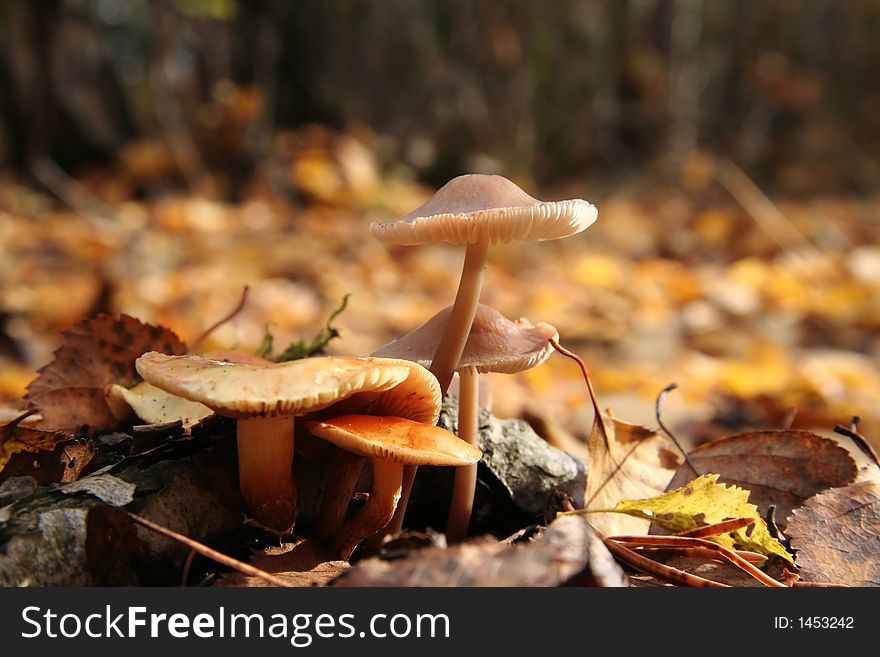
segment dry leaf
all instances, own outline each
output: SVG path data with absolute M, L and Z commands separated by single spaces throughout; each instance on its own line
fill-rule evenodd
M 830 489 L 810 499 L 789 517 L 787 532 L 793 547 L 797 550 L 797 562 L 802 577 L 808 581 L 818 581 L 851 586 L 880 586 L 880 482 L 867 480 L 846 487 Z
M 139 380 L 133 362 L 143 353 L 154 350 L 169 354 L 186 354 L 186 346 L 174 333 L 164 327 L 146 324 L 124 314 L 117 318 L 101 315 L 95 318 L 84 320 L 63 333 L 64 343 L 55 352 L 53 361 L 41 369 L 37 377 L 29 386 L 26 398 L 31 409 L 38 410 L 42 416 L 42 426 L 55 429 L 72 429 L 78 426 L 109 427 L 117 423 L 105 400 L 105 387 L 113 383 L 125 385 Z
M 764 520 L 759 517 L 757 507 L 749 502 L 749 491 L 733 486 L 727 486 L 717 483 L 718 475 L 711 474 L 698 477 L 685 486 L 648 499 L 629 499 L 618 502 L 615 511 L 652 521 L 671 531 L 679 532 L 717 523 L 730 519 L 747 518 L 756 519 L 752 525 L 727 533 L 706 538 L 728 548 L 753 551 L 766 555 L 777 555 L 793 564 L 794 560 L 777 539 L 771 536 Z
M 537 537 L 528 542 L 510 544 L 482 537 L 448 548 L 433 547 L 414 552 L 408 557 L 389 561 L 373 558 L 359 562 L 334 584 L 340 586 L 406 586 L 433 587 L 477 586 L 486 587 L 578 585 L 612 587 L 626 586 L 625 576 L 597 534 L 581 516 L 564 516 L 555 520 Z
M 278 547 L 268 548 L 253 554 L 250 561 L 253 565 L 282 579 L 294 586 L 300 587 L 323 586 L 348 569 L 350 565 L 345 561 L 335 560 L 316 544 L 308 540 L 300 540 L 293 543 L 286 543 Z M 222 575 L 216 585 L 223 587 L 265 587 L 270 585 L 266 580 L 236 572 Z
M 95 456 L 95 449 L 90 441 L 75 438 L 72 434 L 62 431 L 48 431 L 12 423 L 0 427 L 0 482 L 12 476 L 30 476 L 43 483 L 69 482 L 74 481 Z
M 672 442 L 666 437 L 648 428 L 619 420 L 609 415 L 596 416 L 588 445 L 588 470 L 585 501 L 587 510 L 612 508 L 622 499 L 651 497 L 663 492 L 682 460 Z M 590 515 L 590 524 L 604 535 L 622 534 L 642 534 L 647 532 L 650 522 L 642 519 L 616 514 L 597 513 Z M 604 419 L 605 439 L 599 417 Z
M 714 473 L 719 475 L 719 482 L 739 486 L 750 491 L 749 501 L 757 506 L 761 517 L 765 517 L 770 504 L 776 505 L 776 517 L 784 522 L 794 508 L 801 506 L 805 500 L 828 488 L 843 486 L 854 481 L 858 468 L 848 451 L 833 441 L 806 431 L 788 430 L 744 433 L 719 439 L 697 447 L 688 456 L 697 473 L 685 463 L 674 476 L 667 489 L 679 488 L 699 474 Z

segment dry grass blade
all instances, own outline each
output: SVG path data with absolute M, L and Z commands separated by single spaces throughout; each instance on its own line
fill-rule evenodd
M 272 574 L 217 551 L 201 543 L 135 514 L 128 513 L 129 517 L 135 522 L 157 533 L 177 541 L 204 556 L 243 574 L 260 578 L 278 587 L 292 588 L 290 584 Z
M 627 544 L 629 547 L 639 545 L 702 547 L 716 552 L 735 565 L 739 567 L 758 581 L 769 587 L 786 587 L 786 585 L 772 578 L 732 550 L 707 540 L 695 538 L 678 536 L 613 536 L 605 540 Z
M 632 567 L 657 578 L 680 586 L 729 588 L 728 585 L 704 578 L 652 560 L 639 554 L 630 548 L 611 539 L 604 539 L 605 545 L 612 554 L 621 561 Z

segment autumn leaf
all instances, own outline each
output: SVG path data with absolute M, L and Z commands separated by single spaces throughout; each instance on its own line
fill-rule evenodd
M 109 427 L 117 422 L 105 400 L 105 387 L 112 384 L 128 385 L 138 380 L 133 362 L 143 353 L 154 350 L 169 354 L 186 354 L 186 345 L 168 328 L 143 323 L 127 315 L 116 318 L 101 315 L 95 318 L 84 320 L 63 333 L 63 344 L 55 352 L 53 361 L 39 370 L 37 378 L 28 386 L 27 401 L 30 409 L 38 411 L 42 416 L 41 427 L 57 429 L 72 429 L 78 426 Z
M 648 499 L 624 499 L 614 507 L 613 511 L 652 521 L 672 532 L 681 532 L 735 518 L 755 518 L 754 523 L 744 528 L 707 538 L 717 543 L 733 549 L 754 551 L 766 555 L 777 555 L 793 564 L 793 558 L 775 537 L 771 536 L 764 520 L 760 518 L 757 507 L 749 502 L 749 491 L 735 486 L 726 486 L 717 482 L 718 474 L 707 474 L 699 477 L 682 487 Z
M 880 482 L 868 479 L 845 487 L 830 489 L 810 499 L 789 517 L 787 534 L 796 553 L 801 577 L 808 581 L 818 581 L 850 586 L 880 586 Z
M 12 422 L 0 427 L 0 481 L 16 476 L 30 475 L 42 483 L 70 482 L 76 480 L 80 473 L 94 457 L 95 450 L 90 441 L 80 440 L 70 433 L 63 431 L 48 431 Z
M 723 438 L 701 445 L 689 453 L 688 457 L 696 472 L 686 464 L 681 467 L 670 482 L 667 491 L 682 487 L 698 473 L 718 473 L 720 483 L 731 484 L 750 490 L 749 500 L 757 506 L 760 516 L 765 517 L 769 505 L 776 505 L 776 517 L 784 522 L 792 510 L 802 505 L 807 499 L 828 488 L 843 486 L 855 480 L 858 468 L 849 453 L 835 442 L 806 431 L 792 430 L 777 430 L 743 433 Z
M 610 415 L 597 414 L 588 443 L 588 474 L 585 494 L 586 510 L 610 509 L 623 498 L 649 497 L 662 493 L 681 462 L 681 458 L 670 440 L 657 432 L 642 426 L 622 421 Z M 599 531 L 607 535 L 646 533 L 651 522 L 641 518 L 631 517 L 615 514 L 597 513 L 590 515 L 590 523 Z
M 360 561 L 334 582 L 335 586 L 457 587 L 468 586 L 490 587 L 579 585 L 584 586 L 619 587 L 627 585 L 626 577 L 614 560 L 600 537 L 582 517 L 564 516 L 558 518 L 530 540 L 510 543 L 497 541 L 485 536 L 474 538 L 460 544 L 448 547 L 429 547 L 411 552 L 408 556 L 394 560 L 373 558 Z

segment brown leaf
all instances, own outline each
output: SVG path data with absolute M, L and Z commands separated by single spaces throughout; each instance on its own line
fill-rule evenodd
M 288 543 L 276 548 L 268 548 L 252 555 L 250 560 L 251 564 L 278 577 L 294 586 L 300 587 L 323 586 L 349 568 L 349 562 L 334 560 L 313 542 L 306 540 L 301 540 L 294 543 Z M 236 572 L 222 575 L 216 586 L 224 587 L 265 587 L 270 585 L 266 580 Z
M 585 499 L 586 509 L 611 509 L 623 499 L 637 499 L 653 497 L 663 492 L 681 462 L 682 458 L 670 440 L 665 436 L 645 427 L 625 422 L 611 416 L 603 414 L 606 441 L 598 414 L 595 420 L 588 444 L 588 472 Z M 643 519 L 612 513 L 596 513 L 589 515 L 591 526 L 606 535 L 623 534 L 642 534 L 647 532 L 650 522 Z
M 880 586 L 880 483 L 868 480 L 840 488 L 833 488 L 813 497 L 791 514 L 787 532 L 792 545 L 797 551 L 797 562 L 801 575 L 806 581 L 825 582 L 850 586 Z
M 410 557 L 390 561 L 374 558 L 361 561 L 336 581 L 333 586 L 390 586 L 449 587 L 482 586 L 500 587 L 515 586 L 559 586 L 572 584 L 594 586 L 626 586 L 626 578 L 601 540 L 584 519 L 578 516 L 564 516 L 557 519 L 536 538 L 528 542 L 510 544 L 483 537 L 449 548 L 431 547 L 412 553 Z
M 757 506 L 761 515 L 765 517 L 769 504 L 777 505 L 776 517 L 783 522 L 794 509 L 802 505 L 807 499 L 828 488 L 844 486 L 855 480 L 858 468 L 849 453 L 835 442 L 806 431 L 794 430 L 776 430 L 737 434 L 701 445 L 688 455 L 698 474 L 720 474 L 719 482 L 738 486 L 750 491 L 749 501 Z M 668 485 L 667 490 L 679 488 L 697 476 L 685 462 Z
M 117 423 L 105 400 L 105 387 L 114 383 L 126 385 L 138 379 L 133 362 L 145 352 L 154 350 L 169 354 L 186 354 L 186 345 L 168 328 L 143 323 L 127 315 L 116 318 L 102 315 L 95 318 L 84 320 L 63 333 L 64 343 L 55 352 L 53 361 L 39 370 L 38 376 L 28 387 L 27 399 L 30 409 L 39 411 L 42 416 L 42 427 L 57 429 L 71 429 L 81 425 L 96 427 L 109 427 Z
M 76 480 L 85 467 L 91 462 L 95 455 L 95 448 L 89 440 L 75 438 L 72 434 L 62 431 L 48 431 L 13 423 L 0 427 L 0 482 L 14 476 L 30 476 L 42 483 L 70 482 Z

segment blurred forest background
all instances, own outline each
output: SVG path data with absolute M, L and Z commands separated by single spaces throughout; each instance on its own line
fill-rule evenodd
M 877 241 L 880 167 L 880 4 L 871 1 L 569 0 L 554 1 L 364 0 L 129 0 L 0 0 L 0 399 L 14 407 L 36 368 L 49 360 L 60 331 L 92 312 L 123 312 L 171 326 L 189 340 L 235 305 L 245 284 L 252 290 L 246 311 L 211 337 L 215 347 L 257 348 L 268 325 L 279 345 L 318 328 L 346 291 L 354 293 L 332 350 L 359 355 L 416 326 L 451 301 L 462 253 L 453 247 L 388 248 L 368 238 L 367 225 L 410 211 L 447 179 L 465 172 L 502 173 L 540 198 L 585 197 L 599 206 L 599 222 L 581 236 L 558 242 L 493 248 L 483 299 L 509 316 L 555 323 L 564 341 L 587 356 L 603 399 L 628 419 L 652 422 L 653 397 L 671 380 L 682 387 L 668 407 L 677 425 L 694 440 L 743 427 L 795 425 L 828 430 L 861 414 L 865 432 L 880 431 L 880 248 Z M 584 393 L 571 364 L 554 362 L 527 375 L 495 378 L 495 412 L 529 417 L 552 440 L 581 439 L 590 428 Z

